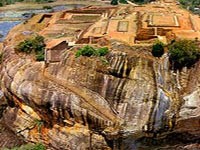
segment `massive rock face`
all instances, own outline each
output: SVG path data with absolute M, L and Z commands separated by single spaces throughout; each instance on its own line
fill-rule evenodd
M 113 42 L 110 48 L 110 53 L 103 59 L 96 57 L 83 57 L 75 58 L 76 47 L 63 53 L 61 62 L 46 64 L 43 62 L 35 62 L 31 56 L 27 56 L 15 53 L 13 48 L 15 39 L 20 36 L 10 34 L 7 39 L 4 46 L 4 59 L 1 69 L 1 88 L 7 103 L 1 103 L 0 112 L 0 116 L 6 127 L 18 135 L 24 138 L 25 142 L 41 142 L 51 149 L 68 149 L 72 150 L 99 149 L 133 149 L 140 148 L 144 145 L 148 145 L 147 150 L 151 149 L 152 141 L 161 141 L 164 139 L 173 145 L 180 144 L 184 142 L 193 145 L 187 146 L 183 145 L 185 149 L 192 146 L 198 147 L 198 144 L 193 144 L 199 140 L 200 135 L 199 131 L 200 127 L 200 90 L 199 92 L 200 78 L 198 75 L 200 71 L 200 62 L 190 69 L 185 68 L 180 71 L 171 71 L 167 54 L 164 54 L 162 58 L 157 59 L 152 57 L 150 51 L 152 47 L 139 46 L 141 47 L 130 47 L 121 43 Z M 177 142 L 170 137 L 177 136 Z M 13 31 L 17 32 L 18 26 Z M 167 143 L 162 142 L 164 146 Z M 186 138 L 182 135 L 190 137 Z
M 8 102 L 8 106 L 4 112 L 3 119 L 6 125 L 16 133 L 23 136 L 27 141 L 38 142 L 42 141 L 47 145 L 54 149 L 89 149 L 91 145 L 97 149 L 109 149 L 109 147 L 117 149 L 124 149 L 126 146 L 133 149 L 126 145 L 134 145 L 132 140 L 125 144 L 117 140 L 124 136 L 127 137 L 131 136 L 133 140 L 147 136 L 150 137 L 154 134 L 159 134 L 171 131 L 179 133 L 189 134 L 196 139 L 199 138 L 199 109 L 198 105 L 199 101 L 199 89 L 196 85 L 199 81 L 198 76 L 194 78 L 191 74 L 199 71 L 199 63 L 190 70 L 184 69 L 180 72 L 174 72 L 169 69 L 169 65 L 168 58 L 166 54 L 160 59 L 156 59 L 152 58 L 149 51 L 150 47 L 137 47 L 133 48 L 123 45 L 112 44 L 112 50 L 106 58 L 109 63 L 103 63 L 98 57 L 83 57 L 75 58 L 75 50 L 67 50 L 63 56 L 63 61 L 59 63 L 55 63 L 45 66 L 43 62 L 36 62 L 30 59 L 22 59 L 10 55 L 11 49 L 5 48 L 5 60 L 1 75 L 2 85 L 1 87 Z M 106 143 L 104 135 L 108 141 L 116 141 L 114 145 Z

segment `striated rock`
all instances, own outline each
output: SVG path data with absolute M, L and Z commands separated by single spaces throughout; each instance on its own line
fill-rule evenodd
M 174 71 L 170 69 L 168 55 L 164 54 L 161 58 L 154 58 L 151 54 L 151 46 L 139 46 L 131 47 L 115 41 L 111 41 L 110 50 L 109 54 L 105 58 L 93 57 L 82 57 L 76 58 L 75 54 L 78 47 L 74 47 L 63 52 L 61 62 L 46 64 L 43 62 L 36 62 L 32 55 L 17 54 L 14 50 L 15 45 L 21 40 L 28 37 L 21 35 L 22 30 L 27 30 L 31 27 L 33 32 L 39 32 L 43 26 L 34 27 L 36 15 L 27 25 L 20 25 L 13 29 L 4 44 L 4 60 L 1 69 L 1 89 L 3 93 L 5 101 L 0 101 L 0 117 L 8 129 L 23 139 L 18 141 L 13 145 L 18 145 L 24 141 L 36 143 L 41 142 L 46 145 L 49 149 L 77 150 L 94 149 L 100 150 L 111 149 L 118 150 L 142 148 L 150 150 L 158 146 L 170 149 L 187 148 L 199 148 L 198 142 L 200 137 L 200 115 L 200 98 L 199 75 L 200 71 L 199 62 L 192 68 Z M 6 147 L 6 143 L 0 143 L 0 146 Z
M 8 108 L 5 113 L 3 120 L 7 126 L 13 130 L 13 131 L 19 135 L 23 136 L 28 142 L 35 142 L 33 143 L 42 142 L 51 147 L 51 149 L 64 149 L 79 150 L 90 149 L 90 147 L 92 147 L 96 149 L 110 149 L 106 144 L 106 143 L 103 137 L 94 133 L 86 128 L 87 127 L 83 126 L 77 124 L 72 127 L 62 127 L 58 125 L 55 124 L 53 127 L 49 128 L 45 127 L 45 122 L 44 124 L 43 120 L 37 120 L 39 119 L 37 115 L 35 116 L 29 113 L 24 112 L 28 110 L 30 111 L 30 108 L 25 107 L 27 108 L 24 109 Z
M 123 47 L 127 49 L 123 53 L 113 46 L 113 50 L 106 58 L 109 64 L 104 64 L 101 60 L 95 57 L 92 58 L 86 57 L 75 58 L 74 50 L 69 51 L 63 55 L 63 61 L 59 63 L 54 63 L 46 66 L 41 62 L 35 62 L 28 59 L 16 59 L 12 61 L 8 61 L 2 71 L 2 89 L 6 98 L 10 101 L 9 105 L 14 108 L 7 108 L 4 117 L 6 125 L 16 133 L 23 136 L 27 141 L 36 142 L 41 141 L 53 149 L 82 149 L 87 149 L 90 145 L 90 140 L 91 132 L 95 131 L 93 139 L 96 149 L 104 149 L 109 147 L 102 135 L 103 133 L 107 140 L 111 141 L 115 139 L 119 143 L 118 138 L 131 136 L 133 140 L 143 137 L 147 132 L 149 136 L 171 130 L 175 127 L 175 132 L 187 132 L 188 126 L 192 127 L 196 132 L 198 129 L 198 118 L 199 112 L 197 108 L 199 97 L 198 89 L 190 94 L 183 97 L 184 104 L 178 112 L 181 105 L 180 91 L 184 88 L 178 83 L 183 73 L 173 72 L 169 70 L 168 58 L 166 54 L 159 60 L 155 60 L 145 51 L 143 56 L 140 48 Z M 124 142 L 120 145 L 112 145 L 117 149 L 124 149 Z M 38 124 L 42 126 L 39 133 L 38 128 Z M 133 143 L 129 141 L 125 145 L 132 145 Z M 179 118 L 176 126 L 176 119 L 179 115 Z M 184 122 L 188 119 L 188 124 Z M 141 52 L 138 57 L 138 51 Z M 5 51 L 10 50 L 8 47 Z M 195 121 L 191 124 L 191 120 Z
M 179 115 L 180 115 L 178 120 L 177 121 L 177 130 L 180 132 L 185 132 L 193 134 L 198 136 L 199 138 L 200 130 L 200 104 L 200 79 L 198 74 L 199 74 L 200 63 L 198 62 L 195 66 L 191 71 L 188 88 L 188 93 L 185 94 L 183 98 L 183 104 L 181 107 Z

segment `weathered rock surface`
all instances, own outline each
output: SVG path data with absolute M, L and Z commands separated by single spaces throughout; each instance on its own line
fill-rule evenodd
M 7 101 L 6 107 L 2 112 L 1 118 L 6 126 L 18 135 L 23 137 L 26 142 L 42 142 L 51 149 L 68 149 L 72 150 L 99 149 L 134 149 L 138 146 L 137 142 L 146 141 L 147 146 L 153 140 L 161 140 L 167 138 L 169 142 L 173 134 L 179 138 L 178 144 L 182 144 L 181 142 L 189 143 L 189 146 L 184 145 L 185 150 L 191 146 L 199 147 L 198 143 L 200 136 L 200 93 L 199 89 L 200 79 L 198 75 L 200 71 L 199 62 L 193 68 L 175 72 L 170 70 L 167 53 L 160 59 L 153 58 L 150 53 L 150 47 L 131 47 L 115 42 L 111 45 L 110 52 L 106 57 L 109 62 L 105 64 L 97 57 L 83 57 L 75 58 L 76 47 L 63 53 L 63 60 L 58 63 L 52 63 L 47 66 L 42 62 L 35 62 L 31 56 L 25 56 L 21 54 L 16 54 L 13 47 L 22 37 L 18 35 L 26 26 L 22 27 L 18 26 L 13 30 L 14 36 L 10 33 L 4 47 L 4 60 L 1 71 L 1 88 Z M 172 145 L 177 145 L 175 141 Z M 188 136 L 188 139 L 183 136 Z
M 195 135 L 199 138 L 200 130 L 200 90 L 200 79 L 199 75 L 200 71 L 200 63 L 198 62 L 192 70 L 190 76 L 189 84 L 188 85 L 188 93 L 184 94 L 183 99 L 183 103 L 180 110 L 179 115 L 180 115 L 178 120 L 177 123 L 177 130 L 181 131 L 182 132 L 188 132 Z

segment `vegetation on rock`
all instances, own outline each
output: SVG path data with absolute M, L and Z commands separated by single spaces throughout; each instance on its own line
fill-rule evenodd
M 3 61 L 3 53 L 0 53 L 0 65 Z
M 170 45 L 169 46 L 169 50 L 170 60 L 172 63 L 174 68 L 176 69 L 180 69 L 185 66 L 188 67 L 192 66 L 195 62 L 199 60 L 200 56 L 200 49 L 196 43 L 194 42 L 196 41 L 186 40 L 179 40 L 174 42 Z
M 164 53 L 164 44 L 163 43 L 158 41 L 159 42 L 154 43 L 153 47 L 152 48 L 152 55 L 155 57 L 161 57 Z
M 35 123 L 36 127 L 37 126 L 39 134 L 40 132 L 41 134 L 41 129 L 44 124 L 45 123 L 41 120 L 37 120 L 36 118 Z
M 52 6 L 43 6 L 43 9 L 52 9 Z
M 111 3 L 111 5 L 118 5 L 118 0 L 112 0 Z
M 183 7 L 188 9 L 197 14 L 200 14 L 200 0 L 179 0 L 180 3 Z
M 107 47 L 100 48 L 96 49 L 92 47 L 87 45 L 87 46 L 84 47 L 80 49 L 76 52 L 76 57 L 85 56 L 89 57 L 92 56 L 105 56 L 109 51 Z
M 156 0 L 129 0 L 135 3 L 141 4 L 146 3 L 148 3 Z
M 33 144 L 29 144 L 23 145 L 19 147 L 17 147 L 10 149 L 3 149 L 6 150 L 46 150 L 45 146 L 43 144 L 39 143 L 34 145 Z
M 109 51 L 107 47 L 105 47 L 97 49 L 97 52 L 98 56 L 106 56 L 104 55 L 108 54 Z
M 119 3 L 126 4 L 128 4 L 126 0 L 119 0 Z
M 111 3 L 111 5 L 118 5 L 118 3 L 124 4 L 128 4 L 127 1 L 128 0 L 112 0 Z
M 22 52 L 29 54 L 31 53 L 35 53 L 36 59 L 38 61 L 43 61 L 44 59 L 44 52 L 45 48 L 44 37 L 37 35 L 36 37 L 27 39 L 19 43 L 16 48 L 17 51 Z

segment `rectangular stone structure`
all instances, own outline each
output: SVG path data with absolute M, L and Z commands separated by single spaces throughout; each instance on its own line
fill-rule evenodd
M 178 27 L 179 25 L 178 19 L 176 15 L 172 15 L 168 14 L 170 15 L 165 14 L 167 15 L 163 14 L 152 14 L 154 15 L 149 15 L 149 19 L 148 26 L 153 27 Z
M 127 21 L 119 21 L 118 24 L 117 31 L 120 32 L 128 32 L 128 30 L 129 22 Z

